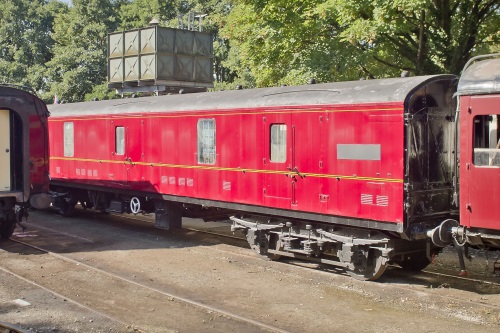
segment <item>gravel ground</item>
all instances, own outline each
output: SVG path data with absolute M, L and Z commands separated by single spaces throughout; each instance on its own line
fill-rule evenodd
M 379 282 L 361 282 L 342 274 L 307 268 L 313 266 L 292 261 L 278 262 L 264 261 L 247 248 L 224 242 L 217 237 L 188 230 L 167 232 L 155 229 L 150 223 L 81 212 L 76 218 L 68 219 L 46 212 L 34 212 L 30 217 L 29 233 L 20 233 L 13 237 L 74 260 L 69 262 L 60 257 L 31 250 L 11 241 L 0 243 L 0 304 L 0 321 L 12 323 L 35 332 L 131 332 L 135 330 L 146 332 L 255 332 L 279 330 L 293 332 L 399 332 L 403 329 L 415 332 L 498 332 L 500 328 L 500 286 L 453 279 L 424 273 L 413 276 L 401 275 L 398 270 L 389 270 Z M 448 250 L 427 269 L 431 272 L 457 271 L 455 254 Z M 470 267 L 471 276 L 478 279 L 485 275 L 498 284 L 499 278 L 486 270 L 485 259 L 477 258 Z M 216 310 L 201 308 L 183 300 L 211 306 Z M 22 276 L 36 285 L 8 274 L 5 269 Z M 200 222 L 186 219 L 186 224 L 191 226 Z M 251 324 L 260 322 L 267 327 Z

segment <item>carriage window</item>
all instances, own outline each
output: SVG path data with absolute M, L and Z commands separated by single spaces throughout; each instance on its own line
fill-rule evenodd
M 64 156 L 67 157 L 73 157 L 74 155 L 74 126 L 73 122 L 65 122 L 64 125 Z
M 197 134 L 198 156 L 198 164 L 215 164 L 216 158 L 216 132 L 215 119 L 199 119 L 197 127 Z
M 125 145 L 124 140 L 125 142 L 125 132 L 124 127 L 116 127 L 115 130 L 115 151 L 116 155 L 124 155 Z
M 489 166 L 500 167 L 500 124 L 500 115 L 479 115 L 474 117 L 474 164 L 477 166 Z
M 286 124 L 272 124 L 270 130 L 271 128 L 270 135 L 270 162 L 286 162 Z

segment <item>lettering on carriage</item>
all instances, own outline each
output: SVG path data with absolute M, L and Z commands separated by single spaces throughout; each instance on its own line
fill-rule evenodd
M 194 180 L 190 178 L 187 178 L 187 183 L 185 184 L 189 187 L 193 187 L 194 185 Z
M 57 166 L 56 169 L 56 173 L 59 174 L 61 173 L 61 171 L 59 166 Z
M 168 176 L 162 176 L 161 179 L 161 183 L 163 184 L 167 184 L 168 182 Z
M 80 175 L 81 173 L 80 169 L 78 167 L 76 170 L 76 175 Z
M 223 181 L 223 190 L 228 191 L 232 190 L 231 189 L 231 182 Z
M 185 186 L 186 184 L 186 179 L 184 178 L 179 178 L 178 181 L 178 185 L 181 186 Z
M 176 177 L 169 177 L 169 185 L 175 185 L 176 183 Z
M 344 160 L 370 160 L 377 161 L 381 160 L 381 144 L 337 144 L 337 159 Z

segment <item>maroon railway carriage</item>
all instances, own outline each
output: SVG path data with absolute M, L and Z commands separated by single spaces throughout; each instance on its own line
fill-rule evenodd
M 77 202 L 99 210 L 122 212 L 156 212 L 156 226 L 166 228 L 179 227 L 183 216 L 194 216 L 209 219 L 233 219 L 234 229 L 243 228 L 251 246 L 262 254 L 272 257 L 291 256 L 344 267 L 356 277 L 374 279 L 380 276 L 388 263 L 399 263 L 403 268 L 421 269 L 429 263 L 428 255 L 440 250 L 426 241 L 426 231 L 459 214 L 453 204 L 455 107 L 452 96 L 456 89 L 457 77 L 449 75 L 346 82 L 290 87 L 255 89 L 54 105 L 50 109 L 51 187 L 56 198 L 54 205 L 67 214 Z
M 49 114 L 46 105 L 37 97 L 15 86 L 0 85 L 0 238 L 7 238 L 11 236 L 19 219 L 26 215 L 26 209 L 29 203 L 38 208 L 47 208 L 50 203 L 50 199 L 47 194 L 49 185 L 48 172 L 48 139 L 47 118 Z
M 460 227 L 453 228 L 453 233 L 459 241 L 472 245 L 500 249 L 500 54 L 472 58 L 466 67 L 460 79 L 457 92 L 459 105 L 458 109 L 460 122 L 456 125 L 460 133 L 459 145 L 460 149 Z

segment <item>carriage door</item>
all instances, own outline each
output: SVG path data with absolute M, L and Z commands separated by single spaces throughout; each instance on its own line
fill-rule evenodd
M 144 179 L 142 163 L 144 159 L 143 150 L 143 144 L 144 138 L 143 139 L 144 130 L 143 132 L 144 120 L 140 119 L 132 119 L 127 121 L 127 126 L 125 128 L 125 149 L 126 159 L 128 162 L 127 177 L 127 181 L 140 182 Z M 136 188 L 141 184 L 137 183 L 135 188 Z
M 291 169 L 293 179 L 292 186 L 292 204 L 291 208 L 296 210 L 320 212 L 326 208 L 329 199 L 329 195 L 321 191 L 322 182 L 326 179 L 319 175 L 324 173 L 322 157 L 322 152 L 324 145 L 321 141 L 321 137 L 323 130 L 323 122 L 326 121 L 325 114 L 318 112 L 311 112 L 311 110 L 296 110 L 292 112 L 292 123 L 291 134 L 292 148 Z
M 113 167 L 113 175 L 115 180 L 131 182 L 134 181 L 140 181 L 142 178 L 140 164 L 143 162 L 142 137 L 143 132 L 142 127 L 142 120 L 131 119 L 126 121 L 120 120 L 115 120 L 111 121 L 112 142 L 114 142 L 114 151 L 112 151 L 113 160 L 124 162 Z
M 472 140 L 468 140 L 468 144 L 472 144 L 472 154 L 468 154 L 469 161 L 465 164 L 468 186 L 468 198 L 461 203 L 466 205 L 466 210 L 460 210 L 466 214 L 465 222 L 468 222 L 470 227 L 483 228 L 491 228 L 498 229 L 500 222 L 500 108 L 498 105 L 499 96 L 494 97 L 490 96 L 471 96 L 468 118 L 473 121 L 466 122 L 469 126 L 469 130 L 472 135 Z
M 9 191 L 11 190 L 10 153 L 10 110 L 0 110 L 0 175 L 0 191 Z
M 264 130 L 264 144 L 261 148 L 262 153 L 264 185 L 263 191 L 264 203 L 268 206 L 278 208 L 290 209 L 292 200 L 292 184 L 293 180 L 291 176 L 292 162 L 292 134 L 291 117 L 289 112 L 271 113 L 262 115 L 262 122 Z

